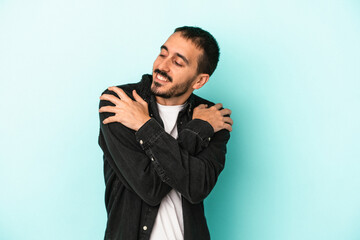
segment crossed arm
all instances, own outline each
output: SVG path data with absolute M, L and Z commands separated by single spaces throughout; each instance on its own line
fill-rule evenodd
M 157 205 L 166 194 L 173 188 L 177 190 L 186 198 L 193 203 L 202 201 L 210 192 L 216 183 L 217 178 L 224 166 L 226 147 L 232 123 L 231 118 L 223 116 L 231 113 L 229 109 L 220 110 L 221 104 L 208 108 L 203 104 L 194 109 L 193 120 L 188 123 L 179 134 L 179 139 L 175 139 L 164 131 L 158 123 L 148 115 L 147 104 L 137 93 L 133 91 L 134 101 L 119 88 L 108 88 L 117 94 L 119 98 L 106 93 L 101 96 L 100 109 L 101 131 L 102 139 L 107 143 L 104 152 L 114 170 L 131 190 L 138 194 L 144 201 L 151 205 Z M 109 106 L 106 101 L 112 102 L 116 106 Z M 200 151 L 192 146 L 202 146 Z M 221 115 L 222 122 L 215 119 L 220 119 Z M 115 113 L 114 117 L 109 115 Z
M 113 122 L 117 122 L 121 123 L 127 127 L 132 129 L 136 131 L 150 119 L 148 111 L 148 104 L 139 96 L 134 89 L 132 93 L 135 100 L 134 102 L 121 88 L 115 87 L 109 87 L 108 89 L 115 92 L 120 98 L 108 94 L 104 94 L 99 98 L 102 100 L 106 100 L 112 102 L 116 106 L 105 106 L 100 108 L 98 112 L 110 112 L 115 113 L 115 115 L 104 120 L 103 123 L 105 124 Z M 232 127 L 233 121 L 229 116 L 225 116 L 231 114 L 231 109 L 221 109 L 223 104 L 219 103 L 209 108 L 204 104 L 200 105 L 194 109 L 193 119 L 201 119 L 208 122 L 213 128 L 215 133 L 223 129 L 227 129 L 228 131 L 232 131 Z

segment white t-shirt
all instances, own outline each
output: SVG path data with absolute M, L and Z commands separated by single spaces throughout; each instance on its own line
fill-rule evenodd
M 184 238 L 183 216 L 181 195 L 177 190 L 172 189 L 162 200 L 159 209 L 150 238 L 150 240 L 183 240 Z M 160 116 L 164 124 L 164 130 L 176 139 L 178 135 L 176 120 L 177 121 L 178 114 L 183 108 L 185 104 L 181 105 L 169 106 L 162 105 L 158 103 L 157 104 Z

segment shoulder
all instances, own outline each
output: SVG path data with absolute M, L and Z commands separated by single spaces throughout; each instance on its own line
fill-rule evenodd
M 126 94 L 132 98 L 132 91 L 135 89 L 140 96 L 146 95 L 150 88 L 151 82 L 152 80 L 151 75 L 147 74 L 144 74 L 139 82 L 135 83 L 131 83 L 119 85 L 115 86 L 121 88 Z M 106 89 L 102 91 L 101 95 L 104 94 L 108 94 L 112 95 L 117 96 L 116 93 L 107 89 Z
M 192 100 L 191 100 L 193 104 L 194 107 L 196 107 L 201 104 L 207 104 L 208 106 L 212 106 L 216 104 L 213 102 L 198 96 L 199 95 L 193 94 L 192 95 Z

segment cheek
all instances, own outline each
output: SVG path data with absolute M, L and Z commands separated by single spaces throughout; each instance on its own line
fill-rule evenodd
M 192 70 L 194 69 L 187 69 L 187 70 L 183 72 L 183 77 L 187 79 L 193 79 L 195 76 L 196 72 L 194 71 Z
M 153 65 L 153 70 L 158 66 L 159 58 L 160 57 L 157 57 L 154 62 Z
M 178 69 L 178 70 L 173 71 L 173 76 L 172 74 L 173 79 L 173 83 L 180 84 L 181 84 L 188 81 L 189 80 L 191 76 L 188 72 L 184 71 Z

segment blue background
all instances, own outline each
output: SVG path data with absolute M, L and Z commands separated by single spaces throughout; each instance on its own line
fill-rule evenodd
M 0 239 L 12 240 L 16 239 L 102 239 L 106 222 L 102 165 L 102 153 L 97 144 L 99 126 L 98 115 L 98 103 L 101 92 L 109 86 L 138 81 L 143 73 L 151 73 L 152 66 L 160 47 L 177 26 L 197 25 L 211 32 L 217 39 L 221 48 L 221 58 L 218 68 L 210 80 L 197 94 L 223 104 L 233 110 L 234 129 L 229 143 L 226 167 L 213 191 L 206 200 L 206 214 L 213 239 L 276 240 L 360 240 L 360 144 L 360 2 L 356 0 L 342 0 L 204 1 L 153 1 L 79 0 L 0 0 L 0 106 L 1 110 L 0 137 Z

